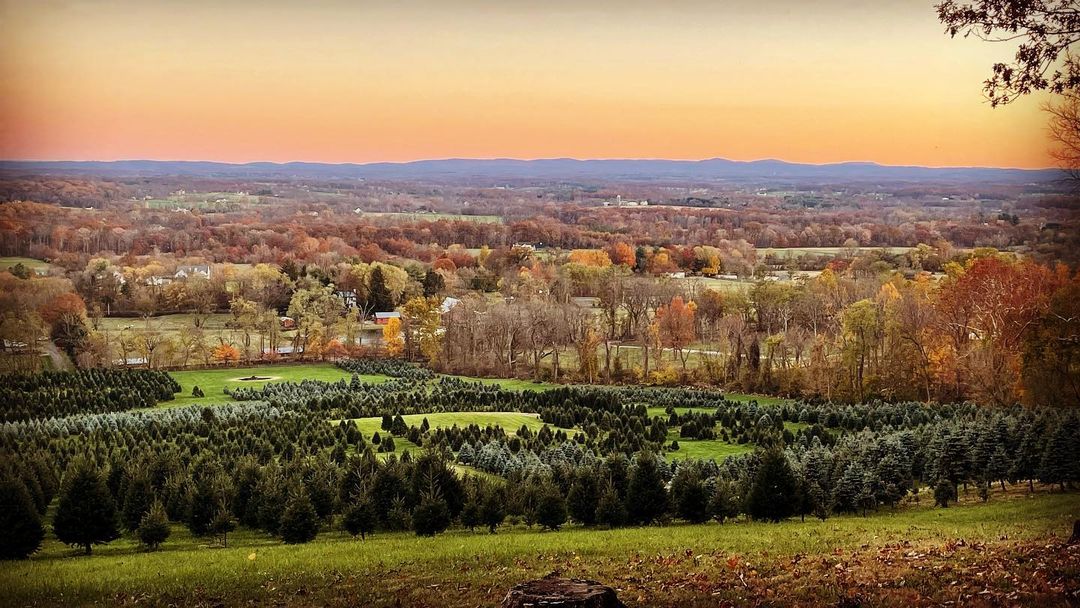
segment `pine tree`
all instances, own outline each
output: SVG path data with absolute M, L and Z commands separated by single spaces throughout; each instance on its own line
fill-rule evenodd
M 236 529 L 237 523 L 230 510 L 224 504 L 220 504 L 211 522 L 210 531 L 221 537 L 223 547 L 227 547 L 227 537 L 228 533 Z
M 418 536 L 433 536 L 446 530 L 451 522 L 450 512 L 446 502 L 434 489 L 429 489 L 422 496 L 412 515 L 413 529 Z
M 627 510 L 621 498 L 613 485 L 609 484 L 603 491 L 597 506 L 596 520 L 597 522 L 610 528 L 615 528 L 624 525 L 628 517 Z
M 359 535 L 363 541 L 366 537 L 374 532 L 377 521 L 377 515 L 375 511 L 374 505 L 368 496 L 362 495 L 346 510 L 343 523 L 346 530 L 354 537 Z
M 693 465 L 683 464 L 676 473 L 671 484 L 671 499 L 675 513 L 678 517 L 692 523 L 701 523 L 709 520 L 709 494 L 699 473 Z
M 285 506 L 278 529 L 283 541 L 288 544 L 299 544 L 309 542 L 315 538 L 318 531 L 318 517 L 303 485 L 299 485 L 291 494 Z
M 467 497 L 459 516 L 461 521 L 462 526 L 468 529 L 472 532 L 481 522 L 481 505 L 482 493 L 479 488 L 474 488 L 467 493 Z
M 722 523 L 728 519 L 733 519 L 739 515 L 739 498 L 735 489 L 735 483 L 721 479 L 717 479 L 709 503 L 709 510 L 713 518 Z
M 134 531 L 138 528 L 143 517 L 149 510 L 155 500 L 149 478 L 144 475 L 136 475 L 128 484 L 123 503 L 121 518 L 125 529 L 129 531 Z
M 565 499 L 554 484 L 549 483 L 544 485 L 539 495 L 535 510 L 537 523 L 544 528 L 551 530 L 558 530 L 567 520 L 567 507 Z
M 423 280 L 423 292 L 425 297 L 431 297 L 437 295 L 442 292 L 445 287 L 445 282 L 442 276 L 433 269 L 428 269 Z
M 106 543 L 119 537 L 117 509 L 113 498 L 100 471 L 85 461 L 73 465 L 65 477 L 53 523 L 54 531 L 58 539 L 67 544 L 84 548 L 87 555 L 91 553 L 93 545 Z
M 950 501 L 957 501 L 957 488 L 948 478 L 940 477 L 934 487 L 934 495 L 936 504 L 942 508 L 946 508 Z
M 629 521 L 640 524 L 648 524 L 664 516 L 668 507 L 668 497 L 664 481 L 659 468 L 659 463 L 654 455 L 648 452 L 643 452 L 638 454 L 636 461 L 631 470 L 627 491 L 627 500 Z
M 594 470 L 590 467 L 583 467 L 577 470 L 567 496 L 567 503 L 570 516 L 577 522 L 588 527 L 595 523 L 597 508 L 600 497 L 600 488 Z
M 859 507 L 860 494 L 862 491 L 865 474 L 862 466 L 859 462 L 855 461 L 848 464 L 835 486 L 833 496 L 833 510 L 838 513 L 855 512 Z
M 777 522 L 787 518 L 795 512 L 794 502 L 797 492 L 797 482 L 784 452 L 775 447 L 764 451 L 748 497 L 748 512 L 754 519 Z
M 21 559 L 27 558 L 39 548 L 43 540 L 45 532 L 39 515 L 24 483 L 17 479 L 5 479 L 0 482 L 0 560 Z
M 495 534 L 498 526 L 501 525 L 506 516 L 503 496 L 501 491 L 497 488 L 490 488 L 485 492 L 480 514 L 482 522 L 488 527 L 490 533 Z
M 388 312 L 394 310 L 394 303 L 392 295 L 386 285 L 383 271 L 380 267 L 376 266 L 370 275 L 369 280 L 368 303 L 372 310 L 376 312 Z
M 155 550 L 170 536 L 171 530 L 165 509 L 160 501 L 155 500 L 151 507 L 143 516 L 135 532 L 141 543 L 150 550 Z

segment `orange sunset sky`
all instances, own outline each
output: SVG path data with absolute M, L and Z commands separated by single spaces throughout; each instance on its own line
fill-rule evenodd
M 980 90 L 993 62 L 1011 58 L 1013 48 L 974 40 L 948 39 L 936 18 L 932 0 L 639 2 L 634 0 L 520 2 L 444 1 L 244 1 L 0 0 L 0 158 L 53 160 L 173 159 L 362 162 L 452 157 L 725 158 L 747 160 L 769 157 L 801 162 L 867 160 L 890 164 L 1050 167 L 1042 96 L 991 110 Z

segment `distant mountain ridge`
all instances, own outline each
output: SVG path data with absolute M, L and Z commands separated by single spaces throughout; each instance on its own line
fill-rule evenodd
M 472 159 L 454 158 L 405 162 L 349 163 L 340 164 L 305 162 L 255 162 L 238 164 L 206 161 L 123 160 L 117 161 L 0 161 L 0 171 L 8 173 L 52 173 L 98 175 L 177 175 L 215 177 L 282 177 L 336 179 L 542 179 L 711 180 L 749 181 L 753 180 L 935 182 L 1052 183 L 1065 175 L 1057 169 L 1016 169 L 1012 168 L 891 166 L 868 162 L 847 162 L 824 164 L 804 164 L 772 159 L 749 161 L 736 161 L 719 158 L 694 161 L 654 159 L 598 159 L 584 160 L 565 158 L 526 160 L 502 158 L 496 159 Z

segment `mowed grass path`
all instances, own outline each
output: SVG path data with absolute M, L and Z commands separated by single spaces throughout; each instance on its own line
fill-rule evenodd
M 433 538 L 419 538 L 409 533 L 379 533 L 363 542 L 338 531 L 321 534 L 314 543 L 290 546 L 259 532 L 246 530 L 230 535 L 229 548 L 208 548 L 206 539 L 194 539 L 180 526 L 159 552 L 143 553 L 129 537 L 95 549 L 89 558 L 51 538 L 30 561 L 0 563 L 0 585 L 4 605 L 118 605 L 122 604 L 277 605 L 424 605 L 435 606 L 496 605 L 508 587 L 559 569 L 564 576 L 594 578 L 644 594 L 645 600 L 625 597 L 636 606 L 669 605 L 671 597 L 651 577 L 718 576 L 732 556 L 763 570 L 789 563 L 795 554 L 815 558 L 857 551 L 868 556 L 887 544 L 908 541 L 914 546 L 939 546 L 948 539 L 964 539 L 967 543 L 1063 539 L 1077 514 L 1078 494 L 995 495 L 987 504 L 969 496 L 964 504 L 945 509 L 931 508 L 925 496 L 921 506 L 891 511 L 886 508 L 868 517 L 852 516 L 834 517 L 825 521 L 792 519 L 779 524 L 745 522 L 600 530 L 570 527 L 556 533 L 521 528 L 503 529 L 497 535 L 456 529 Z M 680 593 L 693 595 L 693 586 Z M 682 559 L 692 550 L 693 559 Z
M 181 391 L 173 401 L 162 402 L 160 406 L 167 407 L 230 402 L 231 398 L 223 392 L 224 388 L 251 387 L 260 387 L 266 384 L 276 382 L 299 382 L 307 379 L 333 382 L 343 379 L 351 379 L 352 374 L 341 369 L 330 363 L 314 363 L 312 364 L 278 365 L 169 372 L 181 384 Z M 389 376 L 375 375 L 361 375 L 361 380 L 372 383 L 381 383 L 390 380 Z M 199 387 L 206 396 L 199 398 L 190 396 L 195 385 Z M 238 379 L 249 376 L 266 377 L 271 380 L 243 381 Z

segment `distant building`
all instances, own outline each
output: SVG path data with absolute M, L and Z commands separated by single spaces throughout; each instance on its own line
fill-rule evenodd
M 637 201 L 624 201 L 620 195 L 617 196 L 615 201 L 605 201 L 601 204 L 606 207 L 616 206 L 617 207 L 642 207 L 650 205 L 647 200 Z
M 208 279 L 211 277 L 211 267 L 208 265 L 194 265 L 192 266 L 178 266 L 176 271 L 174 277 L 178 279 L 185 279 L 197 276 Z
M 395 318 L 400 319 L 401 313 L 393 310 L 389 312 L 378 312 L 374 313 L 375 322 L 380 325 L 385 325 L 389 323 L 390 319 Z
M 286 316 L 279 317 L 279 322 L 281 329 L 286 330 L 296 329 L 296 322 L 293 318 Z
M 357 305 L 357 297 L 355 291 L 345 290 L 335 291 L 335 295 L 342 301 L 344 308 L 349 309 Z
M 440 314 L 445 314 L 449 312 L 455 306 L 460 303 L 460 299 L 449 297 L 445 297 L 440 306 Z

